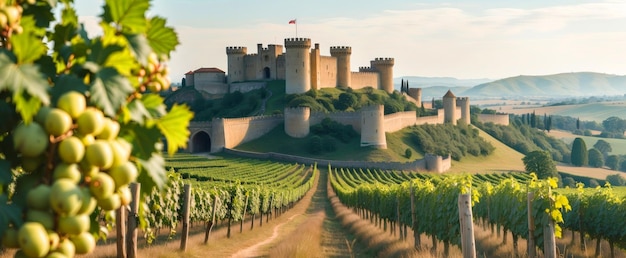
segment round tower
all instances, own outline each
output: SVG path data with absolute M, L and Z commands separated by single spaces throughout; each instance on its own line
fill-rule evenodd
M 245 69 L 244 58 L 247 53 L 247 48 L 239 46 L 232 46 L 226 48 L 228 67 L 228 71 L 227 82 L 229 83 L 234 82 L 245 81 Z
M 384 105 L 372 105 L 370 106 L 366 106 L 361 109 L 361 147 L 370 146 L 380 149 L 387 149 L 385 130 L 384 125 Z
M 444 119 L 444 123 L 450 123 L 454 125 L 456 125 L 456 119 L 455 115 L 456 107 L 456 98 L 454 94 L 449 90 L 448 90 L 446 94 L 443 97 Z
M 350 87 L 351 85 L 350 59 L 351 51 L 351 47 L 347 46 L 334 46 L 330 48 L 330 55 L 337 58 L 337 86 L 344 87 Z
M 310 90 L 311 86 L 311 76 L 310 57 L 309 50 L 311 46 L 311 40 L 308 38 L 287 38 L 285 41 L 286 54 L 285 55 L 286 89 L 286 94 L 297 94 L 304 93 Z
M 412 97 L 412 98 L 416 100 L 418 107 L 420 107 L 422 103 L 422 88 L 409 88 L 409 92 L 408 95 Z
M 470 105 L 469 98 L 467 97 L 460 97 L 456 99 L 456 106 L 459 106 L 461 110 L 461 117 L 458 121 L 462 124 L 466 124 L 467 125 L 471 123 L 470 116 Z
M 394 91 L 393 84 L 393 72 L 394 58 L 375 58 L 375 60 L 370 61 L 372 68 L 376 70 L 379 74 L 380 81 L 379 88 L 384 90 L 389 93 L 391 93 Z
M 310 129 L 310 107 L 296 107 L 294 108 L 285 108 L 284 113 L 284 129 L 286 134 L 292 137 L 297 138 L 302 138 L 306 137 L 309 133 Z

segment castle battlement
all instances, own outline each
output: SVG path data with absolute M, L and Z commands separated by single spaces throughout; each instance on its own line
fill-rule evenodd
M 284 42 L 285 42 L 285 47 L 290 48 L 310 48 L 311 46 L 311 39 L 309 38 L 286 38 Z
M 364 67 L 359 67 L 359 72 L 376 72 L 375 69 L 374 69 L 370 67 L 362 66 Z
M 229 46 L 231 47 L 226 47 L 226 50 L 227 54 L 244 54 L 244 56 L 247 52 L 247 47 L 239 46 Z
M 371 64 L 374 66 L 375 65 L 394 65 L 394 58 L 376 58 L 373 60 L 371 60 Z
M 467 97 L 457 97 L 457 101 L 467 101 L 470 99 Z
M 330 52 L 331 56 L 340 55 L 347 55 L 351 54 L 351 47 L 349 46 L 331 46 L 330 48 Z

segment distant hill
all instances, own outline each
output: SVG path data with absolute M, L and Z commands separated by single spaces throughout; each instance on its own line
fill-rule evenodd
M 517 97 L 521 96 L 528 97 L 568 97 L 591 96 L 614 95 L 622 95 L 626 93 L 626 76 L 587 72 L 581 72 L 577 73 L 568 73 L 540 76 L 521 76 L 506 78 L 491 82 L 481 84 L 465 91 L 462 95 L 473 97 Z
M 471 88 L 472 87 L 460 87 L 440 86 L 431 86 L 433 87 L 422 88 L 422 100 L 425 101 L 429 100 L 433 98 L 437 99 L 441 99 L 445 94 L 448 90 L 450 90 L 457 96 L 465 96 L 464 92 Z
M 406 76 L 404 77 L 394 78 L 394 83 L 397 87 L 395 88 L 399 89 L 400 87 L 401 80 L 409 81 L 409 86 L 413 88 L 425 88 L 437 86 L 446 87 L 472 87 L 481 84 L 494 81 L 490 79 L 459 79 L 451 77 L 433 77 L 411 76 Z

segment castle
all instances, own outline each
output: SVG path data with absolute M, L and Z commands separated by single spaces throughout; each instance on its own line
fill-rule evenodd
M 371 67 L 360 67 L 358 72 L 350 71 L 350 57 L 353 50 L 348 46 L 330 46 L 330 56 L 324 56 L 320 54 L 320 47 L 317 42 L 311 50 L 311 38 L 288 38 L 283 41 L 285 50 L 283 54 L 283 46 L 271 44 L 264 48 L 262 44 L 257 44 L 257 54 L 247 54 L 247 47 L 237 46 L 232 46 L 225 48 L 228 59 L 228 84 L 256 80 L 278 79 L 286 81 L 286 94 L 304 93 L 312 89 L 317 89 L 335 87 L 349 87 L 355 89 L 367 87 L 384 90 L 389 93 L 393 93 L 393 72 L 394 58 L 376 58 L 370 62 Z
M 337 87 L 348 87 L 354 89 L 369 87 L 384 90 L 389 93 L 393 93 L 393 58 L 376 58 L 372 60 L 369 67 L 360 67 L 358 72 L 350 72 L 350 64 L 351 46 L 334 46 L 330 48 L 331 56 L 321 56 L 318 43 L 311 50 L 311 40 L 307 38 L 287 38 L 285 42 L 286 53 L 281 45 L 270 45 L 266 48 L 258 44 L 256 54 L 248 54 L 246 47 L 236 46 L 226 47 L 228 62 L 228 76 L 218 69 L 210 69 L 202 68 L 186 74 L 187 82 L 191 81 L 197 90 L 226 86 L 226 90 L 208 89 L 213 92 L 222 92 L 245 91 L 264 86 L 264 80 L 285 80 L 286 94 L 301 94 L 313 89 Z M 470 125 L 470 102 L 468 97 L 457 97 L 449 90 L 443 97 L 443 109 L 437 110 L 437 115 L 418 117 L 415 111 L 408 111 L 385 115 L 383 105 L 367 106 L 356 112 L 314 113 L 307 107 L 286 108 L 281 115 L 226 119 L 222 118 L 215 118 L 210 122 L 191 122 L 190 127 L 191 134 L 189 148 L 190 152 L 201 151 L 218 152 L 261 137 L 282 123 L 286 134 L 295 138 L 303 138 L 309 134 L 310 126 L 320 123 L 326 117 L 343 124 L 350 125 L 361 135 L 360 146 L 386 149 L 387 143 L 385 134 L 401 130 L 409 126 L 424 124 L 461 123 Z M 450 158 L 426 154 L 425 160 L 415 161 L 411 166 L 442 172 L 450 167 Z M 421 106 L 421 88 L 409 88 L 407 84 L 405 95 L 407 99 Z M 492 121 L 500 122 L 508 124 L 508 115 L 500 117 L 491 117 Z M 206 78 L 217 78 L 205 85 L 199 85 L 207 82 Z M 204 75 L 211 70 L 215 75 Z

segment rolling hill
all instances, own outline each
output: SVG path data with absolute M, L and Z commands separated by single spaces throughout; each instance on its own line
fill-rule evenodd
M 586 72 L 568 73 L 540 76 L 517 76 L 481 84 L 464 91 L 462 95 L 473 97 L 518 97 L 522 96 L 526 97 L 570 97 L 591 96 L 614 95 L 622 95 L 626 93 L 626 76 Z

